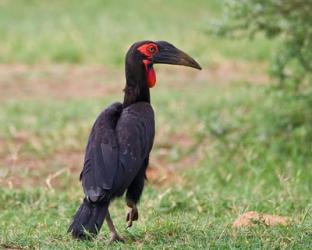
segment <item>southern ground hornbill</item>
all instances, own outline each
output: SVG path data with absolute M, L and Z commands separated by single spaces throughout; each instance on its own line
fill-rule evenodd
M 85 195 L 83 202 L 76 213 L 68 230 L 74 238 L 85 239 L 98 233 L 105 218 L 111 234 L 111 241 L 122 241 L 114 227 L 109 211 L 109 204 L 114 198 L 122 196 L 126 191 L 126 202 L 130 210 L 127 216 L 127 226 L 131 227 L 133 221 L 138 219 L 137 204 L 143 191 L 146 169 L 148 165 L 149 155 L 153 145 L 154 135 L 154 113 L 150 101 L 150 88 L 155 85 L 156 79 L 153 63 L 182 65 L 200 69 L 200 65 L 188 55 L 165 41 L 140 41 L 131 46 L 126 56 L 125 66 L 126 76 L 126 84 L 123 104 L 119 103 L 112 104 L 99 115 L 91 131 L 86 148 L 84 164 L 80 177 Z

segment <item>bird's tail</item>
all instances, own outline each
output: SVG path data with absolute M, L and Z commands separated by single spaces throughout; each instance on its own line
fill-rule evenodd
M 108 203 L 91 203 L 85 198 L 83 202 L 76 213 L 70 226 L 67 233 L 71 233 L 74 238 L 81 239 L 86 239 L 93 236 L 97 235 L 102 225 L 108 211 Z

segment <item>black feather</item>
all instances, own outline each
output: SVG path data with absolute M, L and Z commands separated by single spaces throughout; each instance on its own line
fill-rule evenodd
M 101 228 L 106 215 L 108 210 L 108 203 L 91 203 L 85 198 L 83 202 L 76 213 L 70 226 L 68 230 L 74 238 L 81 239 L 86 239 L 90 237 L 95 236 Z

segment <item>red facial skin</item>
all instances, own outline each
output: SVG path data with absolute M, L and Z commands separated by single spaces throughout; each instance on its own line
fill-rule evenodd
M 151 64 L 152 62 L 151 63 L 152 56 L 159 52 L 157 45 L 153 43 L 148 43 L 140 46 L 137 50 L 147 57 L 147 59 L 143 60 L 143 62 L 145 66 L 147 83 L 149 88 L 151 88 L 155 86 L 156 82 L 156 75 L 154 70 Z

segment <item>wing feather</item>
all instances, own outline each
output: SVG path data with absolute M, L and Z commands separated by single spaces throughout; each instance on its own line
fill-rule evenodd
M 84 167 L 80 177 L 81 179 L 85 194 L 91 201 L 96 201 L 104 199 L 108 199 L 113 195 L 121 196 L 134 179 L 148 157 L 153 145 L 154 135 L 154 113 L 150 104 L 141 102 L 133 104 L 122 110 L 120 115 L 120 109 L 114 109 L 114 112 L 110 111 L 112 105 L 107 109 L 103 111 L 97 119 L 91 131 L 86 149 Z
M 80 176 L 85 194 L 91 201 L 95 201 L 103 199 L 109 198 L 111 192 L 110 191 L 113 187 L 113 183 L 118 164 L 118 150 L 117 139 L 115 129 L 116 124 L 121 112 L 121 103 L 114 103 L 102 112 L 97 119 L 91 131 L 86 149 L 84 166 Z
M 154 113 L 150 104 L 145 102 L 140 102 L 131 105 L 124 109 L 116 126 L 116 131 L 119 148 L 119 159 L 118 178 L 115 179 L 116 184 L 113 185 L 117 191 L 118 195 L 121 195 L 130 184 L 136 176 L 146 160 L 149 156 L 153 143 L 155 130 L 154 119 Z

